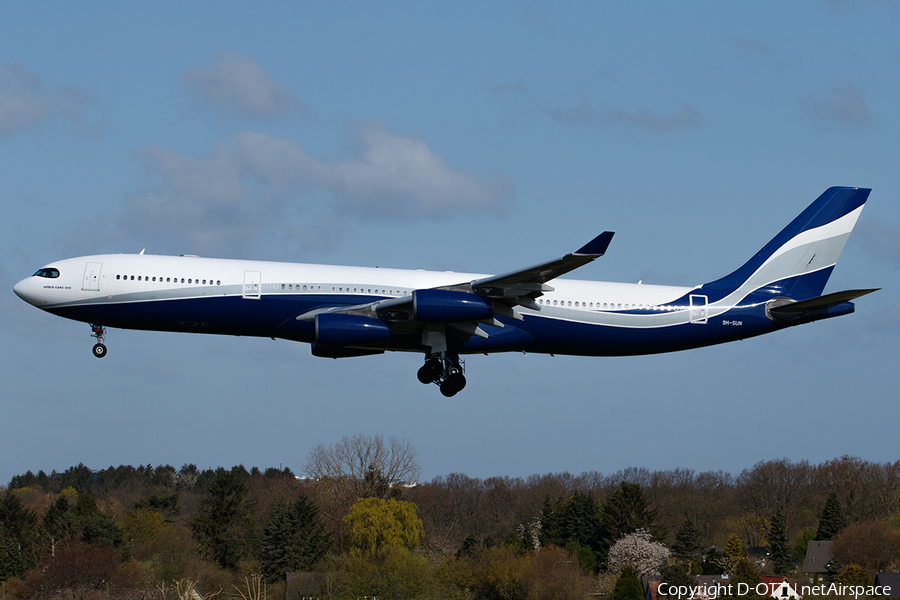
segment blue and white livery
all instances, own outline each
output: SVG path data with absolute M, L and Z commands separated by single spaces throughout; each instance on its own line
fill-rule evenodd
M 104 357 L 106 327 L 149 330 L 271 337 L 310 343 L 315 356 L 337 358 L 403 351 L 424 353 L 425 362 L 418 372 L 419 381 L 438 384 L 444 396 L 453 396 L 466 385 L 460 355 L 512 351 L 595 356 L 638 355 L 682 350 L 743 339 L 795 325 L 854 312 L 852 300 L 875 289 L 821 294 L 868 197 L 870 189 L 834 187 L 827 190 L 742 267 L 721 279 L 692 287 L 681 287 L 568 280 L 561 276 L 604 255 L 614 234 L 606 231 L 575 252 L 541 264 L 500 275 L 472 274 L 203 258 L 193 256 L 97 255 L 54 261 L 15 285 L 16 294 L 32 305 L 59 316 L 92 324 L 95 356 Z

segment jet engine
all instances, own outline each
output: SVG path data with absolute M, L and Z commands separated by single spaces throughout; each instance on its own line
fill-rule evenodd
M 336 346 L 347 346 L 370 345 L 389 342 L 391 338 L 391 330 L 386 323 L 378 319 L 357 315 L 333 313 L 322 313 L 315 316 L 315 336 L 317 344 Z
M 478 321 L 492 318 L 494 314 L 492 300 L 471 293 L 447 290 L 427 289 L 413 291 L 413 312 L 415 320 L 428 323 L 450 323 L 468 321 Z

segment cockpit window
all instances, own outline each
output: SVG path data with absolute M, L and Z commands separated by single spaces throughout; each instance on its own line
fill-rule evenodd
M 34 276 L 46 278 L 58 278 L 60 274 L 59 270 L 55 268 L 42 268 L 37 271 Z

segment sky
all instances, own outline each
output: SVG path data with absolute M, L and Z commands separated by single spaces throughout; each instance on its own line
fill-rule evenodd
M 873 462 L 896 462 L 900 341 L 900 203 L 900 2 L 811 0 L 794 2 L 380 2 L 4 3 L 0 11 L 0 293 L 3 391 L 0 395 L 0 486 L 27 470 L 61 471 L 80 462 L 96 470 L 119 464 L 286 467 L 301 475 L 310 449 L 358 433 L 408 439 L 417 450 L 423 481 L 456 472 L 479 477 L 594 471 L 610 474 L 629 467 L 739 472 L 767 459 L 820 462 L 848 454 Z M 88 325 L 46 314 L 15 297 L 12 285 L 55 260 L 87 254 L 139 252 L 488 273 L 511 271 L 572 252 L 604 230 L 618 232 L 605 256 L 569 276 L 593 280 L 695 285 L 726 275 L 749 258 L 824 190 L 833 185 L 871 187 L 870 199 L 825 291 L 874 287 L 882 290 L 857 301 L 857 313 L 736 343 L 673 354 L 620 358 L 500 354 L 466 358 L 467 389 L 450 399 L 415 379 L 422 356 L 402 353 L 340 360 L 313 358 L 307 345 L 280 340 L 109 330 L 107 358 L 95 359 Z

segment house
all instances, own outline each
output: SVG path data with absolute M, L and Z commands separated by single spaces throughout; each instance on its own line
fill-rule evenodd
M 788 598 L 797 599 L 802 598 L 798 591 L 797 585 L 784 577 L 765 576 L 761 576 L 762 583 L 766 585 L 767 589 L 766 594 L 775 598 Z
M 875 575 L 874 586 L 890 587 L 890 591 L 886 590 L 885 596 L 891 598 L 900 598 L 900 573 L 879 573 Z
M 829 548 L 831 543 L 830 541 L 811 541 L 808 545 L 803 571 L 811 576 L 815 574 L 824 575 L 827 571 L 828 564 L 832 559 L 832 555 Z

